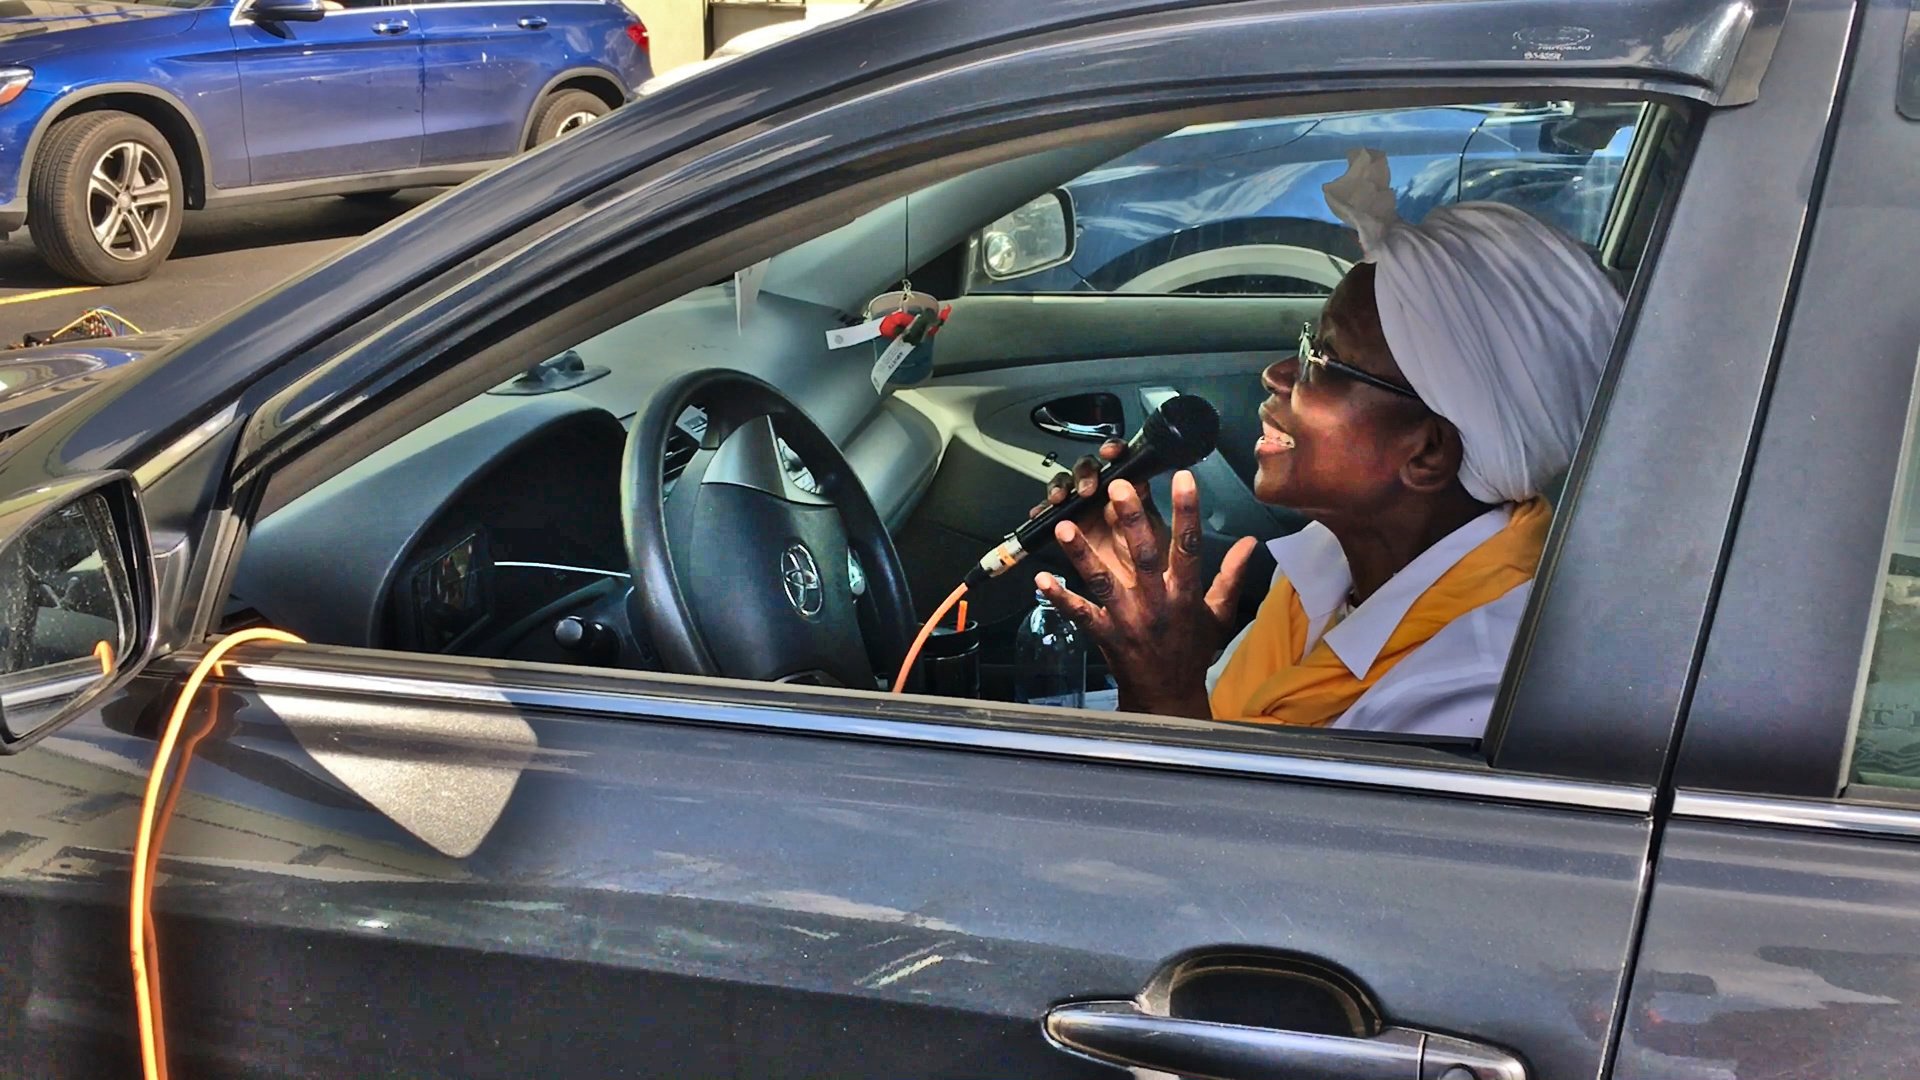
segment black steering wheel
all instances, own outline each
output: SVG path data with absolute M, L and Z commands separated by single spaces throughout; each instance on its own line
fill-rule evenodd
M 706 370 L 677 378 L 659 391 L 636 418 L 627 438 L 622 479 L 622 514 L 634 582 L 627 602 L 634 628 L 647 632 L 669 671 L 767 681 L 803 681 L 865 689 L 877 687 L 876 672 L 892 678 L 916 630 L 907 579 L 889 534 L 864 488 L 833 441 L 780 391 L 760 379 L 736 371 Z M 698 405 L 707 417 L 698 449 L 668 492 L 664 475 L 669 437 L 690 405 Z M 797 477 L 792 458 L 814 479 L 810 486 Z

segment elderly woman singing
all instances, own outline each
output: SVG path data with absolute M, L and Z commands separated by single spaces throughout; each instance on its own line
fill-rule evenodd
M 1324 189 L 1331 210 L 1358 231 L 1364 255 L 1328 298 L 1317 332 L 1303 332 L 1297 355 L 1264 370 L 1256 496 L 1303 512 L 1312 524 L 1269 545 L 1278 567 L 1255 621 L 1228 642 L 1237 593 L 1256 541 L 1236 543 L 1210 587 L 1199 574 L 1201 512 L 1192 474 L 1175 475 L 1170 536 L 1136 487 L 1117 480 L 1103 517 L 1058 526 L 1057 538 L 1085 583 L 1085 599 L 1044 573 L 1036 585 L 1099 643 L 1119 684 L 1122 709 L 1272 724 L 1477 736 L 1483 733 L 1552 517 L 1541 491 L 1568 467 L 1620 320 L 1623 301 L 1578 244 L 1519 210 L 1488 202 L 1437 208 L 1417 227 L 1396 217 L 1385 157 L 1374 151 L 1353 151 L 1348 173 Z M 1049 485 L 1048 501 L 1059 502 L 1072 484 L 1090 491 L 1098 465 L 1091 459 Z

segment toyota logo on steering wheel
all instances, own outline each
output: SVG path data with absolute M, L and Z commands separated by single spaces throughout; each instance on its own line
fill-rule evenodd
M 825 592 L 818 566 L 810 552 L 803 544 L 794 543 L 784 551 L 781 561 L 781 572 L 784 589 L 789 602 L 802 616 L 810 618 L 819 615 L 824 606 Z

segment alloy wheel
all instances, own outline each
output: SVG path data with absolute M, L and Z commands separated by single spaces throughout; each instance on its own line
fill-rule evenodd
M 556 130 L 556 137 L 562 137 L 580 129 L 595 121 L 598 117 L 595 113 L 584 111 L 576 111 L 565 116 L 561 121 Z
M 166 171 L 159 157 L 148 146 L 133 140 L 112 145 L 95 163 L 88 180 L 88 219 L 95 239 L 103 251 L 117 260 L 132 262 L 147 257 L 167 231 L 171 209 L 171 190 Z

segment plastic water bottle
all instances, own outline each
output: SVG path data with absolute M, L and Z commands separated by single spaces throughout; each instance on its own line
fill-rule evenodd
M 1036 592 L 1037 603 L 1019 628 L 1016 636 L 1014 684 L 1016 701 L 1040 705 L 1081 708 L 1085 705 L 1086 643 L 1077 627 L 1041 594 Z

